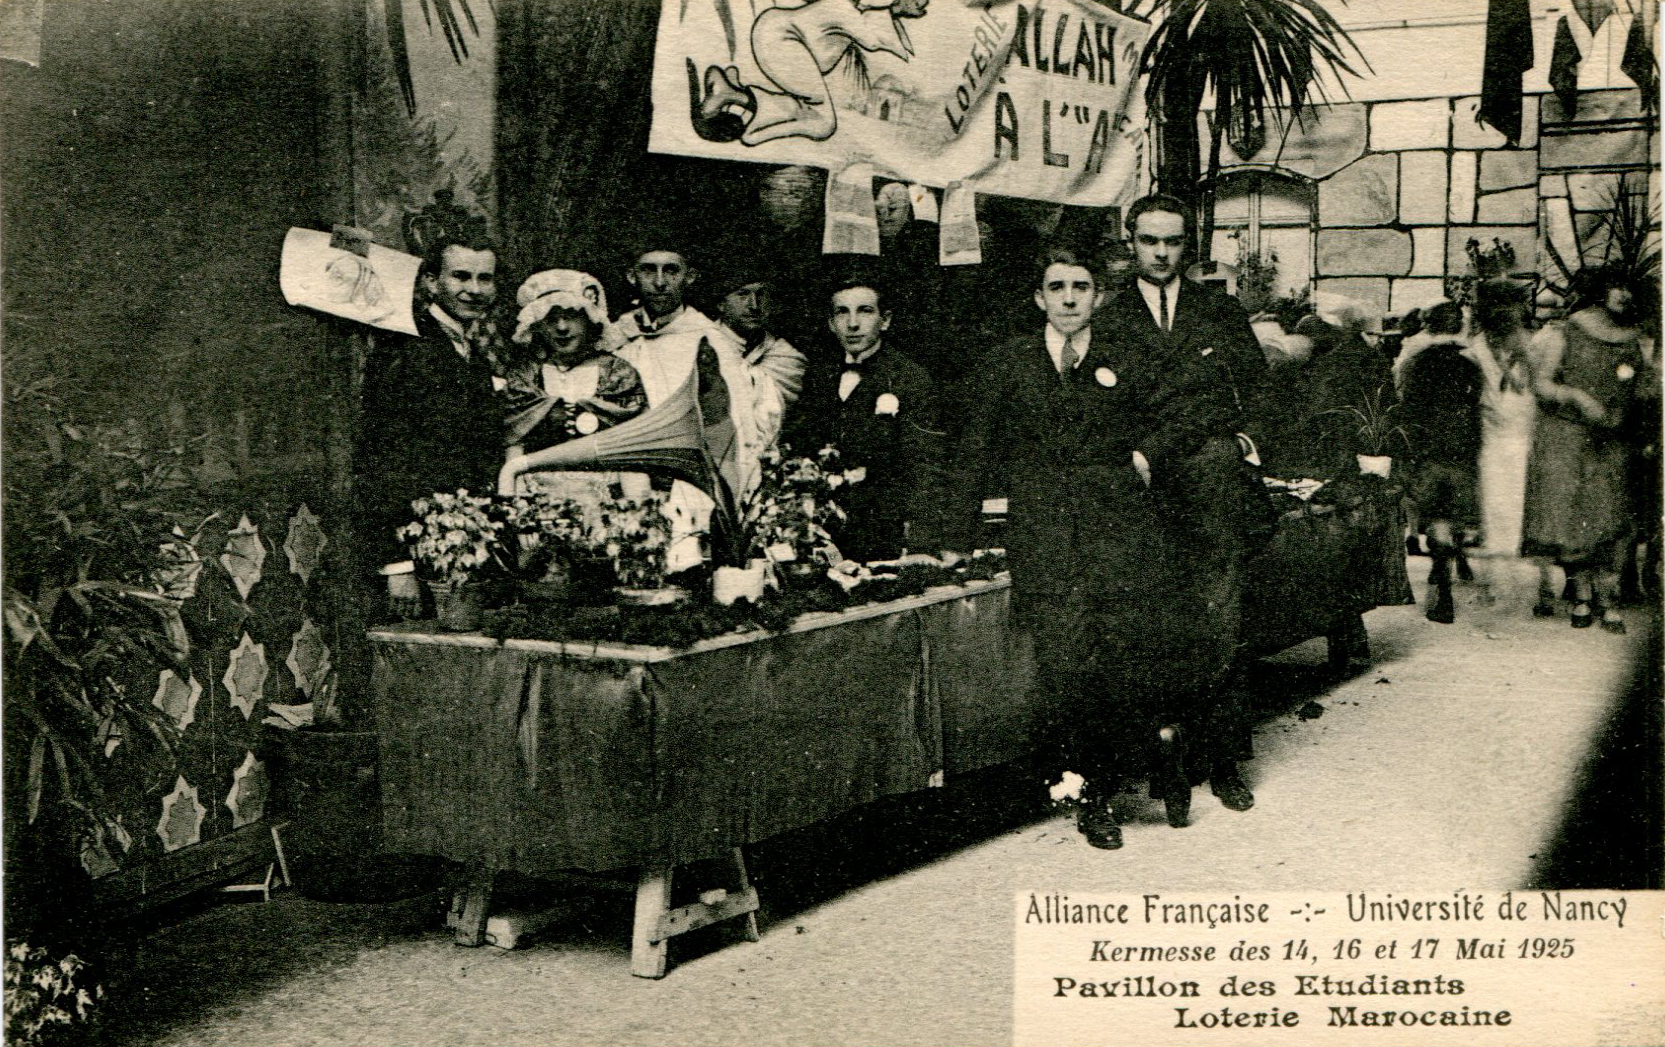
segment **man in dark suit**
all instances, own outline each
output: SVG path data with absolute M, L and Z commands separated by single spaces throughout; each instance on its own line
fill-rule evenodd
M 407 552 L 393 531 L 413 518 L 411 502 L 438 491 L 452 492 L 462 487 L 477 495 L 489 494 L 503 458 L 503 412 L 494 392 L 491 356 L 495 334 L 489 312 L 496 297 L 496 253 L 479 224 L 470 222 L 444 232 L 424 258 L 420 285 L 429 304 L 418 316 L 418 336 L 388 345 L 379 344 L 368 362 L 363 392 L 361 433 L 355 467 L 361 534 L 366 556 L 385 578 L 392 611 L 407 616 L 417 613 L 421 597 Z
M 863 278 L 845 281 L 832 293 L 829 327 L 840 348 L 812 359 L 804 381 L 804 390 L 788 423 L 787 441 L 798 454 L 811 454 L 828 443 L 840 449 L 842 468 L 865 473 L 861 481 L 840 489 L 837 500 L 847 517 L 832 535 L 845 557 L 862 562 L 897 559 L 906 551 L 935 551 L 941 547 L 939 499 L 943 433 L 937 388 L 926 371 L 884 340 L 892 320 L 881 289 Z
M 1216 682 L 1193 715 L 1188 753 L 1194 777 L 1207 773 L 1213 791 L 1230 810 L 1247 810 L 1254 799 L 1236 764 L 1251 755 L 1241 684 L 1240 646 L 1242 597 L 1247 558 L 1276 523 L 1257 472 L 1261 397 L 1266 375 L 1265 359 L 1243 308 L 1230 296 L 1182 277 L 1192 227 L 1189 211 L 1179 199 L 1154 194 L 1133 203 L 1126 220 L 1134 261 L 1134 280 L 1110 300 L 1100 318 L 1102 329 L 1137 343 L 1145 354 L 1177 368 L 1201 367 L 1211 412 L 1226 419 L 1228 426 L 1176 467 L 1178 503 L 1184 520 L 1187 550 L 1205 604 L 1216 661 Z
M 1188 825 L 1190 784 L 1183 765 L 1183 732 L 1176 728 L 1196 691 L 1207 684 L 1209 663 L 1201 648 L 1203 616 L 1187 573 L 1181 530 L 1172 502 L 1177 467 L 1225 425 L 1200 359 L 1175 361 L 1152 353 L 1146 343 L 1092 328 L 1090 319 L 1101 297 L 1102 277 L 1067 251 L 1052 251 L 1043 260 L 1034 301 L 1047 320 L 1044 330 L 991 351 L 978 370 L 961 449 L 950 550 L 963 551 L 970 545 L 983 497 L 1005 494 L 1009 505 L 1006 538 L 1017 622 L 1032 632 L 1048 721 L 1034 728 L 1057 748 L 1064 765 L 1089 779 L 1077 826 L 1092 846 L 1121 847 L 1121 830 L 1111 797 L 1149 776 L 1152 792 L 1164 798 L 1170 825 Z

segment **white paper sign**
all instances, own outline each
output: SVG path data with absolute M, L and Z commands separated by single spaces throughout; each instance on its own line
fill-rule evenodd
M 332 233 L 291 227 L 285 239 L 280 263 L 280 287 L 287 302 L 384 329 L 415 335 L 414 294 L 420 258 L 369 243 L 364 255 L 332 246 Z

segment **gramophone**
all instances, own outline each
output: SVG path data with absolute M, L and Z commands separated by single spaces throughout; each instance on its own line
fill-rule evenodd
M 498 491 L 512 492 L 516 478 L 523 473 L 550 470 L 594 471 L 626 469 L 673 477 L 695 485 L 713 499 L 713 549 L 723 551 L 725 563 L 737 563 L 740 550 L 732 547 L 738 538 L 739 440 L 730 409 L 730 392 L 722 377 L 714 348 L 702 337 L 689 377 L 673 394 L 640 415 L 618 425 L 509 460 L 499 473 Z

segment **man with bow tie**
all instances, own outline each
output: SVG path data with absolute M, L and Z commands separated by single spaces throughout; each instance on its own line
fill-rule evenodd
M 368 556 L 380 567 L 393 611 L 410 617 L 417 612 L 421 596 L 406 550 L 393 531 L 411 520 L 414 499 L 466 487 L 472 495 L 490 493 L 501 457 L 502 415 L 493 391 L 496 333 L 490 313 L 496 298 L 496 254 L 481 222 L 472 219 L 442 231 L 424 257 L 419 285 L 428 305 L 418 313 L 418 336 L 395 344 L 378 346 L 366 366 L 360 443 L 355 465 L 362 537 Z
M 832 533 L 838 548 L 849 559 L 864 562 L 898 559 L 905 551 L 934 552 L 940 548 L 939 494 L 943 436 L 937 388 L 927 372 L 884 339 L 892 323 L 882 290 L 868 279 L 847 280 L 832 293 L 829 326 L 839 349 L 812 361 L 805 377 L 803 394 L 788 421 L 787 442 L 796 453 L 812 455 L 828 443 L 840 449 L 842 468 L 865 474 L 861 480 L 838 491 L 837 500 L 847 517 Z
M 1205 369 L 1153 355 L 1143 342 L 1091 324 L 1105 278 L 1071 251 L 1049 251 L 1038 268 L 1034 301 L 1046 320 L 1040 331 L 994 350 L 981 365 L 955 470 L 958 480 L 950 548 L 961 554 L 972 544 L 983 499 L 993 495 L 1009 498 L 1005 541 L 1012 578 L 1014 619 L 1034 637 L 1040 719 L 1030 730 L 1059 765 L 1088 779 L 1077 827 L 1091 845 L 1108 850 L 1122 846 L 1119 794 L 1147 779 L 1175 828 L 1189 824 L 1190 782 L 1184 764 L 1183 712 L 1209 677 L 1196 590 L 1189 576 L 1173 493 L 1177 466 L 1226 424 L 1209 392 Z

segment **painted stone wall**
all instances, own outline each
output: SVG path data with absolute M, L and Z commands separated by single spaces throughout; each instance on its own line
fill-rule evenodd
M 1555 94 L 1528 97 L 1520 143 L 1508 148 L 1500 134 L 1475 122 L 1478 97 L 1342 104 L 1323 111 L 1304 126 L 1278 127 L 1258 153 L 1245 158 L 1225 149 L 1224 172 L 1267 170 L 1317 182 L 1313 276 L 1316 290 L 1343 293 L 1383 312 L 1400 313 L 1443 296 L 1445 280 L 1468 272 L 1467 244 L 1471 238 L 1488 248 L 1498 241 L 1514 248 L 1516 274 L 1558 278 L 1546 241 L 1575 269 L 1575 260 L 1598 261 L 1604 246 L 1592 213 L 1607 207 L 1621 178 L 1631 193 L 1645 193 L 1658 206 L 1657 133 L 1650 133 L 1636 90 L 1584 91 L 1575 115 L 1566 113 Z

